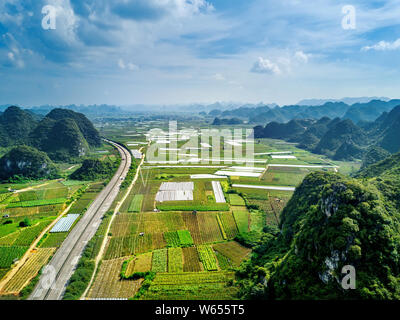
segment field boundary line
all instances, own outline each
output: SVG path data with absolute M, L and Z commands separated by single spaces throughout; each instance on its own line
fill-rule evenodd
M 23 189 L 17 190 L 13 193 L 17 193 L 15 194 L 26 192 L 40 188 L 50 184 L 50 183 L 54 181 L 54 180 L 52 181 L 50 181 L 43 184 L 38 185 L 25 188 Z M 57 179 L 59 180 L 55 180 L 56 181 L 61 181 L 61 179 Z
M 142 165 L 143 165 L 145 159 L 145 155 L 143 155 L 141 162 L 138 167 L 135 177 L 131 184 L 127 190 L 124 196 L 118 203 L 114 211 L 109 223 L 99 252 L 95 260 L 95 267 L 93 271 L 91 279 L 80 299 L 81 300 L 86 300 L 86 296 L 88 295 L 90 289 L 94 282 L 99 265 L 101 259 L 102 259 L 108 240 L 108 235 L 110 231 L 113 222 L 115 218 L 116 214 L 120 209 L 122 205 L 126 200 L 133 188 L 137 181 L 139 177 L 139 173 Z M 142 151 L 143 147 L 138 150 Z
M 28 259 L 30 257 L 31 253 L 36 247 L 37 245 L 46 233 L 64 216 L 68 213 L 72 206 L 76 201 L 76 199 L 47 227 L 46 227 L 42 232 L 31 245 L 27 251 L 22 258 L 18 261 L 17 265 L 13 267 L 0 283 L 0 296 L 3 289 L 3 288 L 11 278 L 15 275 Z

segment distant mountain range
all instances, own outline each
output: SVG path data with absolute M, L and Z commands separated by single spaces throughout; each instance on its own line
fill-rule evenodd
M 338 102 L 342 102 L 346 104 L 351 105 L 358 103 L 367 103 L 373 100 L 374 100 L 388 101 L 392 99 L 385 97 L 364 97 L 354 98 L 346 97 L 348 98 L 336 99 L 304 99 L 297 103 L 297 105 L 306 106 L 320 106 L 325 104 L 326 103 L 330 102 L 334 103 Z
M 343 102 L 326 102 L 324 105 L 314 106 L 297 105 L 278 107 L 260 106 L 256 107 L 241 107 L 237 109 L 224 111 L 216 110 L 211 111 L 208 115 L 212 117 L 227 118 L 232 118 L 232 117 L 244 119 L 254 124 L 264 124 L 270 122 L 276 122 L 283 123 L 295 119 L 319 119 L 323 117 L 349 119 L 355 123 L 364 122 L 371 122 L 376 120 L 384 112 L 388 112 L 400 104 L 400 100 L 391 100 L 387 101 L 377 100 L 373 100 L 366 103 L 357 103 L 350 105 Z
M 375 162 L 373 158 L 377 161 L 382 160 L 383 157 L 400 151 L 400 104 L 389 112 L 385 112 L 374 122 L 357 125 L 350 119 L 346 119 L 336 118 L 332 120 L 328 117 L 324 117 L 319 120 L 307 119 L 298 119 L 292 120 L 286 123 L 270 122 L 265 126 L 257 126 L 254 128 L 255 138 L 268 138 L 281 139 L 298 143 L 300 147 L 311 151 L 318 154 L 324 154 L 336 160 L 345 160 L 362 159 L 368 156 L 368 164 Z

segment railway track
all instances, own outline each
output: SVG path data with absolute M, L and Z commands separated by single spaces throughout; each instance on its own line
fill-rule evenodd
M 65 240 L 43 272 L 37 285 L 28 300 L 61 300 L 64 294 L 70 278 L 72 275 L 87 244 L 97 231 L 104 214 L 108 211 L 119 192 L 121 183 L 125 178 L 130 168 L 132 159 L 129 150 L 111 141 L 107 140 L 105 141 L 115 146 L 121 154 L 121 164 L 116 173 L 107 186 L 103 189 L 78 223 Z

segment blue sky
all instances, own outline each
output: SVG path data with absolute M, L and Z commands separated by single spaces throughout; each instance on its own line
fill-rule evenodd
M 397 0 L 375 1 L 351 0 L 166 0 L 1 0 L 0 5 L 0 104 L 14 103 L 24 106 L 47 104 L 61 105 L 68 104 L 165 104 L 224 101 L 290 104 L 306 98 L 340 98 L 350 96 L 383 96 L 398 98 L 400 49 L 400 4 Z M 42 29 L 42 7 L 50 5 L 56 9 L 56 30 Z M 344 29 L 341 24 L 344 17 L 342 7 L 351 4 L 356 10 L 356 29 Z

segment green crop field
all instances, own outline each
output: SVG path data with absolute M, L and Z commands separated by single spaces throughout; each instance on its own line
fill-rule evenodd
M 0 268 L 9 268 L 12 264 L 15 259 L 18 259 L 22 257 L 27 250 L 29 248 L 25 247 L 18 247 L 12 246 L 14 247 L 8 247 L 0 246 Z
M 67 236 L 67 234 L 65 233 L 50 233 L 44 240 L 41 245 L 40 247 L 45 248 L 55 248 L 60 246 Z
M 178 273 L 183 272 L 183 253 L 182 248 L 169 248 L 168 251 L 168 272 L 173 273 Z
M 244 233 L 249 231 L 249 213 L 246 207 L 232 207 L 233 215 L 235 219 L 239 233 Z
M 229 194 L 229 201 L 232 206 L 244 206 L 245 204 L 243 198 L 236 194 Z
M 161 250 L 156 250 L 153 252 L 152 261 L 152 271 L 157 273 L 161 272 L 167 272 L 168 270 L 168 250 L 166 249 L 159 249 Z
M 216 271 L 218 270 L 217 261 L 213 250 L 212 247 L 203 245 L 197 247 L 198 253 L 201 261 L 205 270 L 210 271 Z
M 177 230 L 178 237 L 180 244 L 181 247 L 188 247 L 193 246 L 194 242 L 190 232 L 187 230 L 179 230 L 178 232 Z
M 178 234 L 175 230 L 174 232 L 165 232 L 164 235 L 165 240 L 167 244 L 167 247 L 178 247 L 181 245 L 180 242 Z
M 129 207 L 128 212 L 136 212 L 136 213 L 141 211 L 142 205 L 142 204 L 144 197 L 143 195 L 135 195 Z
M 234 272 L 198 272 L 193 273 L 158 274 L 150 286 L 148 290 L 141 299 L 146 300 L 232 300 L 236 299 L 238 289 L 227 284 L 234 279 Z
M 10 203 L 7 207 L 7 209 L 11 208 L 15 208 L 19 207 L 26 208 L 30 207 L 43 206 L 59 204 L 65 203 L 68 200 L 65 198 L 60 198 L 56 199 L 48 199 L 40 200 L 26 201 L 14 203 Z

